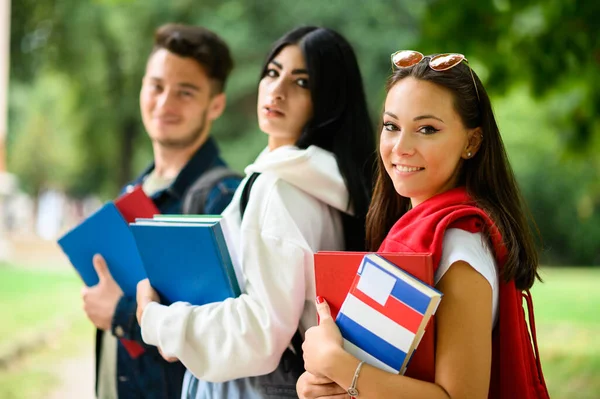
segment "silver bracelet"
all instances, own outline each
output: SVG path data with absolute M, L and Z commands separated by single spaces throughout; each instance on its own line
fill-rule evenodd
M 357 389 L 356 390 L 356 385 L 361 368 L 365 361 L 361 361 L 358 365 L 355 371 L 353 379 L 351 385 L 347 390 L 347 393 L 352 397 L 358 397 L 359 393 Z

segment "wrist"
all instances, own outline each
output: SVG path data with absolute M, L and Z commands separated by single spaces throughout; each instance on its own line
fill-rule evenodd
M 357 386 L 358 378 L 363 365 L 365 363 L 364 361 L 360 361 L 357 366 L 354 374 L 353 377 L 351 384 L 348 389 L 347 392 L 350 396 L 352 398 L 358 397 L 359 393 Z
M 324 358 L 323 365 L 323 372 L 325 376 L 331 380 L 335 381 L 338 374 L 343 364 L 347 364 L 348 360 L 352 358 L 341 346 L 337 346 L 328 351 Z
M 110 329 L 113 335 L 119 338 L 131 339 L 131 334 L 133 326 L 132 314 L 135 320 L 135 301 L 128 297 L 121 296 L 118 301 L 114 309 L 110 322 L 111 324 Z
M 353 387 L 358 390 L 360 375 L 363 373 L 365 364 L 361 364 L 361 361 L 340 347 L 329 355 L 329 359 L 323 363 L 324 365 L 325 376 L 347 391 L 349 388 Z

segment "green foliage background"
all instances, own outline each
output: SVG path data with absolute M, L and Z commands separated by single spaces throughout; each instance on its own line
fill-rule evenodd
M 252 161 L 266 141 L 256 127 L 255 105 L 259 68 L 273 40 L 297 25 L 315 24 L 330 27 L 344 34 L 355 47 L 363 73 L 371 111 L 377 122 L 384 95 L 384 83 L 389 71 L 389 54 L 398 49 L 415 48 L 426 54 L 449 51 L 465 53 L 493 97 L 496 112 L 515 171 L 542 235 L 545 263 L 600 264 L 600 157 L 594 155 L 600 147 L 600 25 L 596 20 L 600 12 L 600 2 L 565 0 L 538 1 L 410 0 L 312 0 L 298 1 L 276 0 L 172 0 L 21 0 L 12 2 L 11 27 L 11 75 L 8 148 L 9 169 L 20 177 L 22 187 L 34 195 L 49 187 L 58 188 L 78 197 L 93 193 L 110 198 L 151 159 L 151 149 L 140 120 L 138 102 L 140 82 L 155 28 L 166 21 L 203 25 L 221 34 L 234 52 L 236 67 L 227 86 L 228 110 L 213 128 L 227 160 L 239 170 Z

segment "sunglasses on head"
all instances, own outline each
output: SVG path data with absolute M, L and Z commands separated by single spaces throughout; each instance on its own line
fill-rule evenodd
M 425 56 L 419 52 L 411 50 L 401 50 L 391 54 L 391 59 L 392 65 L 399 69 L 411 67 L 419 63 L 425 58 L 429 58 L 428 66 L 435 71 L 446 71 L 458 65 L 464 60 L 469 68 L 478 100 L 480 99 L 477 87 L 472 70 L 470 67 L 466 58 L 463 54 L 455 53 L 447 53 L 430 56 Z

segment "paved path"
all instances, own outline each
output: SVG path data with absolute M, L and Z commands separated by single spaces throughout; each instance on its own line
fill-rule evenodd
M 63 360 L 55 369 L 61 381 L 61 386 L 54 392 L 47 397 L 47 399 L 94 399 L 94 358 L 92 344 L 90 347 L 76 357 Z
M 61 250 L 55 240 L 43 240 L 32 235 L 28 235 L 14 236 L 4 237 L 8 239 L 9 256 L 8 261 L 15 264 L 23 267 L 27 267 L 51 269 L 68 270 L 72 269 L 67 258 Z
M 94 399 L 94 367 L 93 340 L 90 340 L 90 345 L 85 345 L 81 352 L 70 358 L 61 359 L 53 368 L 59 380 L 59 387 L 53 392 L 48 393 L 44 398 L 49 399 Z M 13 262 L 23 267 L 29 267 L 56 270 L 64 270 L 66 274 L 71 271 L 67 258 L 62 252 L 55 241 L 42 240 L 33 236 L 11 236 L 10 241 L 10 254 Z

